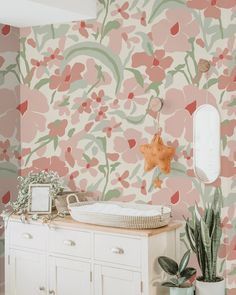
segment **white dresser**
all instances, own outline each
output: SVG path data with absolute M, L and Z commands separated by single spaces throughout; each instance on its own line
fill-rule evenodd
M 18 217 L 13 216 L 8 223 L 6 231 L 6 295 L 42 295 L 46 294 L 63 295 L 163 295 L 168 291 L 155 281 L 162 281 L 162 273 L 157 263 L 157 257 L 161 255 L 167 255 L 175 258 L 179 256 L 179 232 L 180 224 L 172 223 L 168 226 L 153 230 L 131 230 L 89 225 L 75 222 L 69 217 L 55 221 L 48 225 L 37 222 L 23 224 Z

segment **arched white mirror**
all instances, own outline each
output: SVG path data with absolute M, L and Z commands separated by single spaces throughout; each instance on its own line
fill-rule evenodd
M 196 175 L 202 182 L 207 183 L 212 183 L 217 179 L 220 174 L 220 163 L 221 159 L 220 150 L 220 118 L 218 110 L 213 106 L 209 104 L 204 104 L 197 109 L 194 114 L 193 123 L 193 138 L 194 148 L 193 152 L 194 162 L 194 170 Z

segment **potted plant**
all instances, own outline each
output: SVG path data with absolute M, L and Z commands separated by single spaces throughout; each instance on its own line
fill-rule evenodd
M 177 262 L 170 258 L 165 256 L 161 256 L 157 259 L 162 269 L 168 274 L 172 276 L 168 281 L 162 283 L 162 286 L 165 286 L 170 288 L 170 295 L 193 295 L 194 293 L 194 287 L 188 280 L 196 274 L 196 269 L 189 267 L 187 267 L 189 261 L 190 255 L 190 250 L 188 250 L 183 256 L 179 264 L 179 266 Z
M 223 278 L 217 276 L 217 263 L 218 249 L 219 249 L 222 232 L 221 225 L 221 204 L 220 195 L 217 190 L 216 190 L 212 204 L 208 205 L 201 213 L 201 211 L 196 204 L 195 209 L 192 215 L 192 219 L 187 219 L 185 228 L 188 241 L 192 250 L 197 256 L 198 263 L 202 273 L 202 276 L 197 278 L 196 283 L 196 295 L 207 295 L 211 294 L 218 295 L 225 295 L 225 282 Z

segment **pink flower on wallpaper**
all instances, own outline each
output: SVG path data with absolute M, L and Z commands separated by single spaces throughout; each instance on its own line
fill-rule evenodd
M 206 90 L 202 90 L 192 85 L 188 85 L 183 88 L 183 90 L 173 89 L 169 89 L 166 93 L 164 100 L 165 102 L 162 111 L 163 114 L 168 115 L 168 117 L 165 121 L 165 126 L 164 128 L 165 132 L 176 138 L 180 138 L 182 135 L 188 141 L 192 142 L 192 115 L 197 107 L 207 102 L 215 106 L 216 106 L 216 102 L 215 98 L 211 93 Z
M 229 160 L 233 161 L 231 162 L 235 161 L 236 157 L 236 140 L 231 140 L 233 141 L 228 141 L 229 155 Z
M 65 135 L 65 130 L 68 124 L 68 122 L 65 118 L 64 120 L 57 120 L 48 124 L 49 134 L 50 137 L 61 137 Z
M 71 28 L 75 31 L 78 31 L 83 37 L 88 38 L 89 36 L 89 34 L 88 29 L 89 29 L 93 28 L 93 24 L 90 24 L 84 21 L 78 21 L 80 22 L 76 22 L 74 26 Z
M 173 177 L 166 178 L 165 184 L 165 188 L 156 192 L 152 196 L 152 204 L 157 205 L 171 205 L 173 213 L 173 217 L 179 220 L 183 220 L 183 215 L 187 217 L 190 214 L 188 209 L 196 202 L 199 203 L 200 199 L 199 193 L 193 186 L 191 178 L 178 176 Z
M 97 87 L 99 87 L 103 85 L 107 85 L 111 84 L 112 80 L 111 76 L 106 72 L 105 72 L 101 66 L 99 66 L 96 64 L 94 59 L 88 59 L 86 62 L 86 70 L 83 77 L 88 83 L 88 84 L 93 85 L 96 83 Z M 100 80 L 98 78 L 98 74 L 100 70 L 102 75 L 102 76 Z
M 23 176 L 27 175 L 30 171 L 37 172 L 44 170 L 48 171 L 51 170 L 57 172 L 60 177 L 66 176 L 67 175 L 69 170 L 68 169 L 66 166 L 65 162 L 60 159 L 60 158 L 56 156 L 51 156 L 53 157 L 42 157 L 33 161 L 32 163 L 32 167 L 29 167 L 21 170 L 21 175 Z
M 146 141 L 142 136 L 142 132 L 139 131 L 134 129 L 128 128 L 130 129 L 125 130 L 122 137 L 119 136 L 115 137 L 114 142 L 114 150 L 117 152 L 122 154 L 122 158 L 125 162 L 130 163 L 136 163 L 143 158 L 142 154 L 140 152 L 140 145 L 145 143 Z
M 132 184 L 132 188 L 133 187 L 139 190 L 141 194 L 146 196 L 147 194 L 147 184 L 146 180 L 141 180 L 143 181 L 138 181 Z
M 233 55 L 229 54 L 229 49 L 227 48 L 226 47 L 223 51 L 221 48 L 217 48 L 214 57 L 212 59 L 212 64 L 213 66 L 217 66 L 219 68 L 223 66 L 227 66 L 229 61 L 232 60 L 232 56 Z
M 42 60 L 31 59 L 31 63 L 33 66 L 32 70 L 36 72 L 36 76 L 39 80 L 44 74 L 46 69 L 47 64 L 46 61 Z
M 82 79 L 81 73 L 84 71 L 85 67 L 83 64 L 79 63 L 75 63 L 72 67 L 69 65 L 66 66 L 62 73 L 60 73 L 59 69 L 56 70 L 54 75 L 51 76 L 49 86 L 51 90 L 57 89 L 57 91 L 65 91 L 69 90 L 71 84 L 76 81 Z
M 105 104 L 104 98 L 105 92 L 104 94 L 104 90 L 99 90 L 97 93 L 95 92 L 92 93 L 91 98 L 93 102 L 92 101 L 92 105 L 95 109 L 97 107 Z
M 0 134 L 4 137 L 6 138 L 10 138 L 16 131 L 16 137 L 19 138 L 19 118 L 20 120 L 19 114 L 20 116 L 18 109 L 17 111 L 17 107 L 19 103 L 18 99 L 19 95 L 18 89 L 15 89 L 15 91 L 13 91 L 6 89 L 0 89 L 0 99 L 1 103 L 0 114 Z
M 235 158 L 232 162 L 228 157 L 225 156 L 222 156 L 221 159 L 221 173 L 220 175 L 224 177 L 232 177 L 236 175 L 236 173 Z
M 84 113 L 90 114 L 92 111 L 91 107 L 92 103 L 92 100 L 88 98 L 83 98 L 79 97 L 74 99 L 74 104 L 73 109 L 75 109 L 75 111 L 71 118 L 72 125 L 73 124 L 77 124 L 80 120 L 80 115 Z
M 117 9 L 110 14 L 113 16 L 114 16 L 118 14 L 124 18 L 124 19 L 128 19 L 129 17 L 129 15 L 127 11 L 129 7 L 129 3 L 128 1 L 126 2 L 122 5 L 121 6 L 116 4 Z
M 135 106 L 136 105 L 144 105 L 147 103 L 148 99 L 147 100 L 147 95 L 145 92 L 145 86 L 143 87 L 140 86 L 134 78 L 130 78 L 130 79 L 125 80 L 123 86 L 123 91 L 117 94 L 117 98 L 121 100 L 124 100 L 124 107 L 125 109 L 129 109 Z
M 48 50 L 48 55 L 44 57 L 44 60 L 48 66 L 50 68 L 55 65 L 55 66 L 59 67 L 61 63 L 61 62 L 64 58 L 62 54 L 61 55 L 61 50 L 58 48 L 55 49 L 55 50 L 49 47 Z
M 224 74 L 219 77 L 218 84 L 218 88 L 222 90 L 225 90 L 229 92 L 236 91 L 236 67 L 234 67 L 230 74 L 229 74 L 227 70 L 226 69 L 225 74 Z
M 219 252 L 219 258 L 225 258 L 230 261 L 235 260 L 236 258 L 236 236 L 235 234 L 231 241 L 227 241 L 229 240 L 225 238 L 223 243 L 220 245 Z
M 221 134 L 222 138 L 224 136 L 230 137 L 233 136 L 235 127 L 236 127 L 236 119 L 232 119 L 234 120 L 225 120 L 222 122 L 221 123 Z
M 163 46 L 166 51 L 171 52 L 175 52 L 177 51 L 184 52 L 191 49 L 191 46 L 189 42 L 189 39 L 198 35 L 199 31 L 199 26 L 196 20 L 194 20 L 191 14 L 187 10 L 179 9 L 170 9 L 166 11 L 166 17 L 154 25 L 151 32 L 153 41 L 156 46 Z
M 104 128 L 103 127 L 103 132 L 105 132 L 108 138 L 110 138 L 112 134 L 112 133 L 116 132 L 120 132 L 121 130 L 120 126 L 121 126 L 122 123 L 121 122 L 117 122 L 115 118 L 116 117 L 112 117 L 110 121 L 108 126 Z
M 95 121 L 102 121 L 102 120 L 107 118 L 106 115 L 106 111 L 107 113 L 108 107 L 106 106 L 101 106 L 96 115 Z
M 98 173 L 98 169 L 96 168 L 95 168 L 99 163 L 99 161 L 95 158 L 94 157 L 86 161 L 82 160 L 79 164 L 81 165 L 79 166 L 85 167 L 81 169 L 81 172 L 84 173 L 88 172 L 91 176 L 95 177 Z
M 19 32 L 17 28 L 9 26 L 10 25 L 1 25 L 0 23 L 0 44 L 1 44 L 0 48 L 0 52 L 18 52 L 20 48 L 19 37 Z
M 111 181 L 112 186 L 113 185 L 117 185 L 118 183 L 122 185 L 122 187 L 127 188 L 130 186 L 129 182 L 127 180 L 129 179 L 127 179 L 129 175 L 129 171 L 126 170 L 126 171 L 121 174 L 117 173 L 115 173 L 116 178 Z
M 9 160 L 12 155 L 12 153 L 10 149 L 10 141 L 8 140 L 3 141 L 5 142 L 1 141 L 0 142 L 0 161 L 9 161 Z
M 143 66 L 145 67 L 145 71 L 149 77 L 149 79 L 153 82 L 159 82 L 163 81 L 166 75 L 165 74 L 165 70 L 169 68 L 173 62 L 173 58 L 169 56 L 165 56 L 165 51 L 163 50 L 156 50 L 152 56 L 149 55 L 144 52 L 136 53 L 132 56 L 132 66 L 135 68 Z
M 147 16 L 145 11 L 141 12 L 139 12 L 135 14 L 132 15 L 132 18 L 140 20 L 140 24 L 143 26 L 147 26 Z
M 70 165 L 70 167 L 74 167 L 76 163 L 80 163 L 82 159 L 83 155 L 83 150 L 79 148 L 80 138 L 81 140 L 82 136 L 80 133 L 76 133 L 71 137 L 66 140 L 60 140 L 59 144 L 60 150 L 61 148 L 60 158 Z
M 20 85 L 21 100 L 21 104 L 17 107 L 21 114 L 21 140 L 24 142 L 30 142 L 36 138 L 37 133 L 45 131 L 46 127 L 46 118 L 44 114 L 48 112 L 49 108 L 48 101 L 46 97 L 39 91 L 35 89 L 33 90 L 24 85 Z
M 69 176 L 68 185 L 68 187 L 69 187 L 71 191 L 75 191 L 77 190 L 77 186 L 75 182 L 75 179 L 78 178 L 79 174 L 79 172 L 77 171 L 72 172 Z
M 119 20 L 120 24 L 120 26 L 118 29 L 114 30 L 111 31 L 108 36 L 109 36 L 109 41 L 108 48 L 110 48 L 111 49 L 113 53 L 118 54 L 121 52 L 123 43 L 125 43 L 127 48 L 129 49 L 136 44 L 137 44 L 141 41 L 140 40 L 136 35 L 131 35 L 131 33 L 135 32 L 135 25 L 125 26 L 123 22 L 123 20 Z
M 204 15 L 207 17 L 218 19 L 221 17 L 221 8 L 228 9 L 229 9 L 235 6 L 236 4 L 236 0 L 191 0 L 187 2 L 187 6 L 191 8 L 200 10 L 204 10 Z
M 223 108 L 225 110 L 227 110 L 227 114 L 228 116 L 232 116 L 232 115 L 236 116 L 236 95 L 233 95 L 229 100 L 224 102 L 223 105 L 222 109 Z

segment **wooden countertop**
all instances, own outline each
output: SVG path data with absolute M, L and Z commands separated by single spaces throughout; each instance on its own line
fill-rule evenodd
M 50 222 L 49 226 L 54 227 L 60 226 L 61 227 L 67 227 L 77 229 L 96 231 L 121 234 L 127 235 L 144 236 L 148 237 L 157 235 L 166 232 L 172 231 L 181 227 L 181 223 L 176 221 L 172 221 L 166 226 L 160 228 L 152 229 L 143 229 L 143 230 L 123 228 L 110 227 L 97 225 L 81 223 L 74 220 L 69 216 L 67 216 L 63 218 L 57 218 Z M 20 216 L 15 215 L 11 215 L 10 221 L 20 221 Z M 34 221 L 30 220 L 29 223 L 32 224 L 42 224 L 42 220 Z

